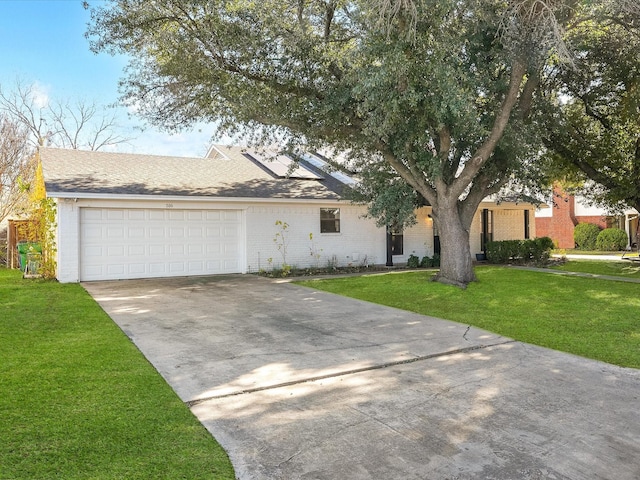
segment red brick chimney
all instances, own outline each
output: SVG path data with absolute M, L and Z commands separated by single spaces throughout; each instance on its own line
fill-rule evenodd
M 552 217 L 546 217 L 536 218 L 536 233 L 538 237 L 546 236 L 550 237 L 559 248 L 575 248 L 574 236 L 574 229 L 578 222 L 575 216 L 575 201 L 574 196 L 566 194 L 558 184 L 554 185 L 553 194 Z

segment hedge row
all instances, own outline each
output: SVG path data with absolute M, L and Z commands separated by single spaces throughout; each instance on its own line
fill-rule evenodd
M 540 237 L 540 238 L 524 240 L 512 240 L 488 242 L 486 248 L 486 252 L 487 260 L 492 263 L 502 264 L 509 263 L 535 263 L 543 261 L 549 258 L 550 252 L 554 247 L 553 241 L 548 237 Z

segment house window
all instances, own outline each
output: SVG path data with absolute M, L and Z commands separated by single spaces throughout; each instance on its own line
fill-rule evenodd
M 320 229 L 321 233 L 340 233 L 340 208 L 320 208 Z
M 391 247 L 392 255 L 403 255 L 403 231 L 393 231 L 391 234 Z
M 524 238 L 529 240 L 530 236 L 530 211 L 528 210 L 524 210 Z
M 481 237 L 481 251 L 485 253 L 487 243 L 493 241 L 493 211 L 487 209 L 483 209 L 481 217 L 482 228 Z

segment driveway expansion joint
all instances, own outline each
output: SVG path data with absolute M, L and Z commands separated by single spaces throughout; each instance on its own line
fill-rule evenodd
M 488 344 L 483 344 L 432 354 L 414 357 L 409 359 L 389 362 L 371 366 L 343 371 L 325 375 L 316 376 L 270 385 L 248 389 L 239 390 L 239 391 L 190 400 L 184 403 L 190 408 L 208 401 L 271 390 L 311 382 L 323 380 L 370 371 L 382 369 L 394 366 L 409 364 L 432 359 L 450 356 L 463 353 L 467 353 L 492 347 L 504 345 L 518 342 L 510 339 L 504 341 Z

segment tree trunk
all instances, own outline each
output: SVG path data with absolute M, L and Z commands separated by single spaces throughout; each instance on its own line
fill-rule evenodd
M 467 284 L 476 280 L 472 262 L 469 240 L 469 232 L 473 215 L 466 217 L 459 211 L 457 198 L 456 200 L 441 202 L 438 206 L 434 206 L 433 214 L 440 236 L 441 247 L 440 272 L 434 277 L 435 281 L 465 288 Z

